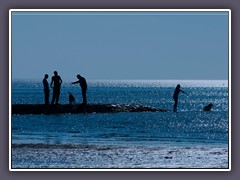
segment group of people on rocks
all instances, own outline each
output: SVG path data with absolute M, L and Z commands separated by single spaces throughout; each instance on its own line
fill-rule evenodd
M 51 104 L 53 105 L 55 103 L 57 106 L 59 103 L 58 104 L 60 93 L 62 81 L 61 77 L 59 76 L 57 71 L 54 71 L 54 75 L 52 77 L 50 87 L 53 88 L 53 92 Z M 81 104 L 86 105 L 87 103 L 86 93 L 87 91 L 87 84 L 86 79 L 79 74 L 77 76 L 78 80 L 74 82 L 71 83 L 74 84 L 79 84 L 81 88 L 82 91 L 83 103 Z M 44 91 L 45 99 L 45 103 L 46 105 L 50 104 L 49 102 L 49 98 L 50 92 L 49 85 L 47 80 L 49 76 L 47 75 L 49 74 L 45 74 L 43 81 Z M 71 102 L 75 101 L 75 99 L 71 93 L 69 91 L 69 101 Z
M 59 98 L 62 81 L 61 77 L 59 76 L 57 71 L 54 71 L 54 76 L 52 76 L 50 87 L 53 88 L 53 93 L 52 100 L 51 104 L 55 104 L 58 105 Z M 76 76 L 78 79 L 78 80 L 74 82 L 71 83 L 74 84 L 79 84 L 81 88 L 82 93 L 82 97 L 83 101 L 82 104 L 85 105 L 87 104 L 87 99 L 86 95 L 87 91 L 87 84 L 86 79 L 79 74 Z M 49 85 L 47 80 L 48 78 L 48 74 L 45 74 L 45 76 L 43 80 L 44 91 L 45 97 L 45 104 L 48 105 L 49 103 L 49 96 L 50 92 Z M 187 93 L 180 89 L 180 84 L 178 84 L 175 89 L 173 96 L 174 102 L 173 111 L 177 113 L 178 97 L 180 92 L 181 92 L 187 95 Z M 69 92 L 69 103 L 73 103 L 75 100 L 74 96 Z M 210 103 L 209 105 L 205 106 L 203 110 L 206 111 L 210 111 L 213 104 Z

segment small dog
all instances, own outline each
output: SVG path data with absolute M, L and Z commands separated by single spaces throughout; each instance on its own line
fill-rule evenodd
M 211 111 L 211 109 L 213 105 L 211 102 L 210 104 L 209 104 L 202 109 L 205 111 Z
M 73 95 L 69 92 L 69 104 L 75 104 L 75 99 Z

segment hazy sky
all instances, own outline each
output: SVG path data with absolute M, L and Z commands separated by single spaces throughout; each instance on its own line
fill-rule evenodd
M 166 80 L 171 79 L 178 80 L 199 79 L 203 80 L 208 79 L 212 80 L 217 79 L 228 79 L 228 12 L 12 12 L 12 79 L 42 79 L 45 73 L 53 76 L 53 71 L 57 70 L 61 76 L 63 80 L 71 80 L 76 79 L 76 74 L 81 74 L 87 79 L 93 80 L 98 79 L 158 79 Z

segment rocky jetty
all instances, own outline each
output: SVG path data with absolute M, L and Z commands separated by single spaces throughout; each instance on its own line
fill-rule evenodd
M 134 105 L 114 104 L 95 104 L 81 105 L 83 104 L 75 105 L 66 104 L 62 105 L 54 105 L 34 104 L 13 104 L 12 107 L 12 114 L 19 114 L 17 115 L 25 114 L 74 114 L 83 113 L 81 114 L 88 113 L 108 113 L 129 112 L 165 112 L 169 110 L 167 110 L 139 105 Z

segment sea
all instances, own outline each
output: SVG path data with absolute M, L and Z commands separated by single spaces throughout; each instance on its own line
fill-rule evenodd
M 218 169 L 223 170 L 229 168 L 229 99 L 228 80 L 88 80 L 87 104 L 135 104 L 164 109 L 168 109 L 168 112 L 133 112 L 111 113 L 73 114 L 43 115 L 12 115 L 10 121 L 11 127 L 11 169 L 63 169 L 67 170 L 76 169 L 82 170 L 89 169 L 95 170 L 99 169 L 110 170 L 141 169 L 145 170 L 186 169 Z M 12 104 L 44 104 L 44 96 L 42 80 L 12 80 L 11 98 Z M 72 85 L 70 81 L 62 83 L 59 104 L 68 104 L 68 92 L 72 93 L 76 100 L 76 104 L 82 103 L 81 89 L 79 85 Z M 177 84 L 181 84 L 181 89 L 188 94 L 179 93 L 178 112 L 173 112 L 173 93 Z M 210 103 L 214 104 L 210 112 L 203 111 L 203 107 Z M 50 101 L 52 96 L 51 90 Z

